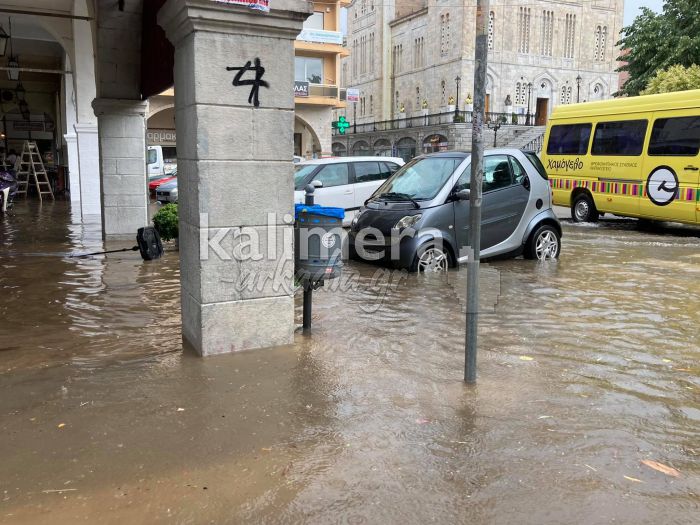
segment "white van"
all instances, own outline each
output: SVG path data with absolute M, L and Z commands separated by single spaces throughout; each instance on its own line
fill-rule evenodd
M 305 187 L 313 182 L 317 187 L 314 193 L 315 199 L 315 204 L 344 208 L 346 212 L 345 223 L 349 224 L 356 212 L 383 182 L 405 163 L 401 158 L 387 157 L 357 156 L 359 157 L 347 157 L 327 158 L 307 161 L 296 164 L 295 183 L 295 203 L 305 203 Z
M 173 146 L 166 146 L 154 145 L 147 147 L 147 173 L 149 177 L 151 176 L 164 175 L 176 169 L 177 165 L 177 161 L 176 148 Z

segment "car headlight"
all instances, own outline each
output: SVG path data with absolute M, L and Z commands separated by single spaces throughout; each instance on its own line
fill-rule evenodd
M 421 218 L 423 214 L 417 214 L 405 216 L 398 221 L 394 227 L 394 229 L 400 230 L 406 228 L 411 227 L 418 222 Z

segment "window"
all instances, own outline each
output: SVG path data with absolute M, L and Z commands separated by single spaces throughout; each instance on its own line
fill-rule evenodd
M 400 167 L 399 165 L 389 162 L 385 162 L 387 163 L 382 163 L 383 169 L 384 167 L 383 173 L 387 174 L 386 178 L 397 171 Z
M 373 97 L 374 96 L 370 95 L 370 115 L 374 114 L 373 113 Z
M 295 59 L 295 81 L 307 81 L 316 84 L 322 84 L 323 76 L 323 59 L 319 58 L 303 57 L 296 56 Z
M 570 125 L 556 125 L 551 127 L 547 149 L 547 155 L 581 155 L 586 154 L 591 131 L 591 124 L 572 124 Z
M 518 160 L 511 156 L 508 156 L 511 164 L 511 168 L 513 173 L 514 182 L 517 184 L 521 184 L 524 180 L 527 175 L 526 171 L 519 162 Z
M 554 16 L 553 11 L 546 10 L 542 12 L 541 50 L 541 54 L 545 56 L 552 56 L 553 42 L 553 28 Z
M 375 55 L 375 37 L 374 33 L 370 34 L 369 57 L 369 65 L 370 73 L 374 73 L 375 65 L 375 59 L 374 61 Z
M 526 7 L 519 7 L 518 28 L 518 52 L 523 53 L 529 53 L 530 49 L 530 15 L 531 9 Z
M 404 193 L 417 200 L 429 200 L 435 197 L 452 175 L 463 159 L 446 157 L 425 157 L 410 162 L 389 179 L 373 194 L 380 198 L 384 194 L 391 192 L 398 193 Z
M 504 155 L 493 155 L 484 157 L 483 191 L 486 192 L 504 188 L 512 185 L 513 183 L 508 157 Z
M 533 165 L 536 169 L 541 177 L 545 180 L 548 180 L 548 176 L 544 167 L 544 166 L 538 156 L 534 151 L 522 151 L 527 158 Z
M 420 88 L 418 85 L 416 88 L 416 110 L 417 110 L 421 108 L 420 92 Z
M 576 15 L 572 14 L 567 14 L 565 18 L 564 47 L 564 58 L 574 58 L 575 42 Z
M 324 30 L 324 13 L 315 11 L 303 24 L 303 28 L 308 29 L 315 29 Z
M 441 102 L 443 106 L 446 104 L 446 84 L 445 80 L 442 80 L 441 83 Z
M 599 61 L 604 61 L 605 59 L 605 55 L 607 35 L 607 27 L 603 25 L 600 41 Z
M 329 164 L 322 168 L 321 171 L 314 176 L 314 180 L 317 180 L 323 183 L 324 188 L 349 184 L 348 169 L 348 165 L 344 163 L 338 163 L 336 164 Z
M 560 100 L 560 104 L 570 104 L 572 99 L 572 87 L 567 85 L 563 85 L 565 86 L 562 86 Z
M 148 149 L 147 165 L 148 164 L 153 164 L 157 163 L 158 159 L 157 149 Z
M 636 120 L 632 121 L 602 122 L 596 125 L 591 151 L 591 155 L 635 156 L 641 155 L 643 147 L 647 126 L 647 120 Z
M 450 43 L 450 20 L 449 13 L 440 16 L 440 52 L 441 56 L 445 56 L 449 53 Z
M 359 183 L 368 182 L 379 180 L 382 180 L 388 177 L 388 174 L 382 175 L 383 170 L 380 167 L 378 162 L 361 162 L 353 164 L 355 171 L 355 182 Z
M 495 20 L 495 13 L 491 10 L 489 14 L 488 29 L 488 49 L 490 50 L 494 49 L 494 42 Z
M 665 118 L 656 120 L 653 125 L 648 154 L 655 156 L 696 156 L 700 149 L 700 116 L 693 116 L 691 117 Z

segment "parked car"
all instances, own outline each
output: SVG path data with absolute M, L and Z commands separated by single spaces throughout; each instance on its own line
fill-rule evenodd
M 148 186 L 150 192 L 154 192 L 160 186 L 165 183 L 176 179 L 177 175 L 177 170 L 164 175 L 157 175 L 149 176 L 149 182 Z
M 328 158 L 306 161 L 296 165 L 295 182 L 295 203 L 304 203 L 306 186 L 313 182 L 317 187 L 314 193 L 316 204 L 344 208 L 346 212 L 346 223 L 348 224 L 356 212 L 382 183 L 402 166 L 404 162 L 401 158 L 389 157 L 346 157 Z
M 367 260 L 382 260 L 413 271 L 439 271 L 466 261 L 469 257 L 470 153 L 451 151 L 420 156 L 408 163 L 378 188 L 352 221 L 349 239 L 352 256 Z M 495 149 L 486 152 L 484 160 L 481 247 L 481 258 L 523 255 L 528 258 L 544 260 L 558 257 L 561 246 L 561 226 L 552 209 L 551 191 L 545 170 L 535 153 L 513 149 Z
M 177 178 L 173 179 L 164 183 L 156 188 L 156 200 L 161 203 L 178 203 L 178 187 Z

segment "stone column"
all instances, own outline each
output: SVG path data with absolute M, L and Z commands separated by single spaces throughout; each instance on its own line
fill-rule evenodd
M 169 0 L 159 12 L 158 21 L 175 47 L 175 85 L 179 196 L 181 279 L 183 340 L 202 355 L 207 355 L 286 344 L 293 342 L 294 304 L 291 290 L 293 261 L 290 217 L 293 203 L 294 41 L 312 10 L 312 3 L 299 0 L 274 0 L 270 14 L 208 0 Z M 248 101 L 252 86 L 232 86 L 236 71 L 227 71 L 226 67 L 243 67 L 249 60 L 253 65 L 259 57 L 269 88 L 260 87 L 258 108 Z M 239 234 L 244 227 L 258 256 L 251 258 L 237 251 L 247 239 Z M 255 71 L 246 71 L 240 80 L 255 79 Z M 255 286 L 242 287 L 244 279 L 254 279 Z M 268 281 L 275 274 L 278 267 L 277 282 Z
M 76 138 L 80 178 L 80 190 L 81 210 L 83 217 L 94 216 L 99 217 L 101 213 L 99 171 L 100 167 L 99 156 L 98 125 L 91 123 L 76 123 L 74 127 Z
M 145 116 L 148 102 L 136 100 L 110 99 L 101 98 L 93 100 L 93 108 L 98 119 L 100 152 L 100 179 L 102 194 L 102 221 L 104 238 L 117 238 L 134 239 L 138 228 L 148 224 L 148 196 L 145 190 L 147 182 L 146 173 L 146 123 Z

